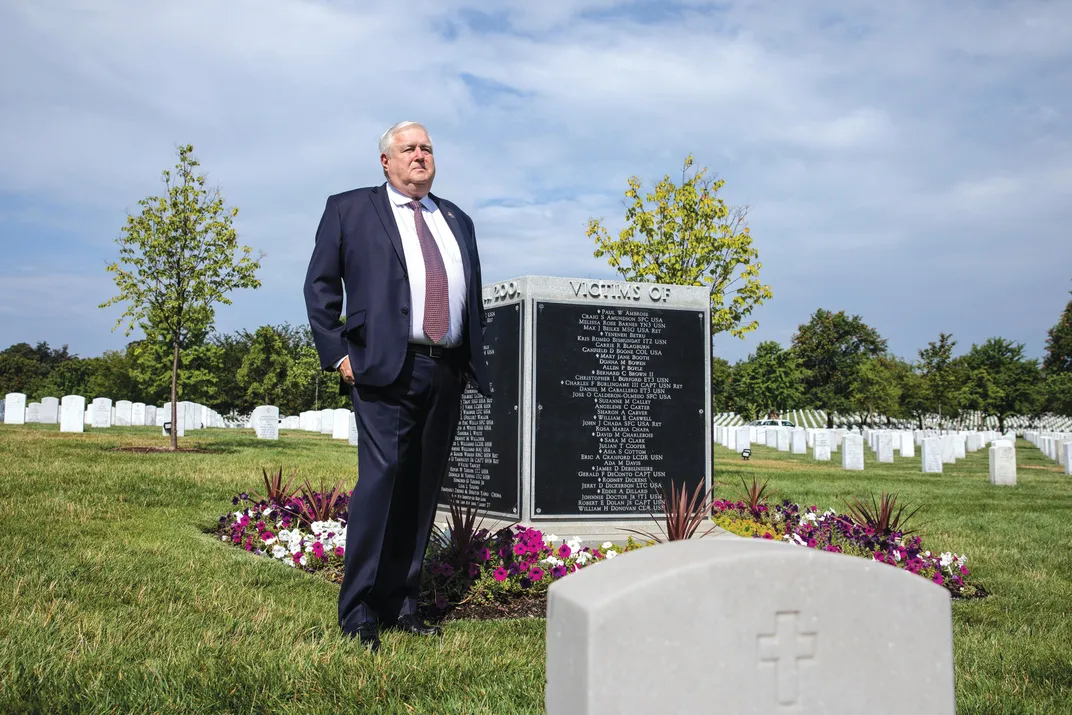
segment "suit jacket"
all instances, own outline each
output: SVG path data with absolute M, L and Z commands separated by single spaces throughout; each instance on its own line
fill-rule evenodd
M 324 370 L 334 370 L 335 363 L 348 354 L 356 383 L 373 386 L 391 385 L 401 372 L 410 333 L 410 291 L 407 268 L 400 235 L 385 185 L 356 189 L 329 197 L 319 226 L 303 289 L 313 338 Z M 441 211 L 459 245 L 468 286 L 466 312 L 463 326 L 462 355 L 468 358 L 462 370 L 481 393 L 490 396 L 483 346 L 484 314 L 479 257 L 472 220 L 453 203 L 429 194 Z M 344 283 L 346 300 L 345 324 L 340 323 Z

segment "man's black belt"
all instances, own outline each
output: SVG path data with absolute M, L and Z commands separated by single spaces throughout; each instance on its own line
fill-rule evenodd
M 416 355 L 421 355 L 433 358 L 438 360 L 445 359 L 453 359 L 461 349 L 456 347 L 448 347 L 433 345 L 409 343 L 407 346 L 407 352 Z

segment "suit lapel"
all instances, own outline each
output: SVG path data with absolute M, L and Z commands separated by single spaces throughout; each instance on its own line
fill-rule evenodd
M 430 196 L 440 209 L 448 225 L 459 244 L 459 251 L 462 257 L 464 273 L 467 286 L 471 279 L 471 269 L 470 246 L 472 238 L 447 204 L 431 193 Z
M 385 184 L 373 189 L 372 201 L 383 226 L 393 246 L 397 256 L 404 270 L 408 273 L 408 268 L 406 262 L 400 234 Z

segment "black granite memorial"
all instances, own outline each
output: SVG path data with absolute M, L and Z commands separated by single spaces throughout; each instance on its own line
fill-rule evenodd
M 704 340 L 707 316 L 698 311 L 536 302 L 535 379 L 536 426 L 534 465 L 533 513 L 561 517 L 643 515 L 661 510 L 661 491 L 672 479 L 691 488 L 705 479 L 706 396 L 702 381 L 705 369 Z
M 520 380 L 522 371 L 521 360 L 521 303 L 516 303 L 485 310 L 487 325 L 484 335 L 484 348 L 493 394 L 489 399 L 470 388 L 464 393 L 460 420 L 439 502 L 445 504 L 452 498 L 461 505 L 475 507 L 481 511 L 515 518 L 520 516 Z
M 709 353 L 709 295 L 706 288 L 528 276 L 483 287 L 487 324 L 484 340 L 493 393 L 488 399 L 469 389 L 463 397 L 461 418 L 440 500 L 442 506 L 453 501 L 507 521 L 536 522 L 611 522 L 644 519 L 661 509 L 661 491 L 672 481 L 692 489 L 699 483 L 710 484 Z

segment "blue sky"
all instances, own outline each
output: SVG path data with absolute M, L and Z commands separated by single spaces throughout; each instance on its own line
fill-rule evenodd
M 386 126 L 405 118 L 428 125 L 438 154 L 436 192 L 457 202 L 475 218 L 487 282 L 527 274 L 612 277 L 583 231 L 588 217 L 603 217 L 612 230 L 620 229 L 627 176 L 650 180 L 678 172 L 687 152 L 725 180 L 724 199 L 750 207 L 749 222 L 774 298 L 755 312 L 761 327 L 744 341 L 720 335 L 715 350 L 732 361 L 746 356 L 761 339 L 788 343 L 796 327 L 820 307 L 857 313 L 889 339 L 891 350 L 907 358 L 942 331 L 954 333 L 962 349 L 996 334 L 1025 343 L 1029 354 L 1039 356 L 1072 286 L 1072 2 L 874 2 L 861 0 L 777 2 L 611 2 L 488 3 L 415 0 L 407 4 L 303 0 L 111 0 L 105 3 L 37 0 L 0 4 L 0 346 L 44 340 L 87 356 L 126 344 L 122 331 L 110 332 L 120 309 L 97 309 L 115 290 L 103 267 L 118 254 L 113 241 L 138 199 L 160 191 L 159 172 L 174 163 L 176 145 L 189 142 L 229 202 L 241 209 L 237 225 L 243 242 L 265 252 L 261 290 L 236 293 L 216 319 L 220 331 L 305 320 L 301 284 L 323 202 L 328 194 L 382 181 L 375 142 Z

